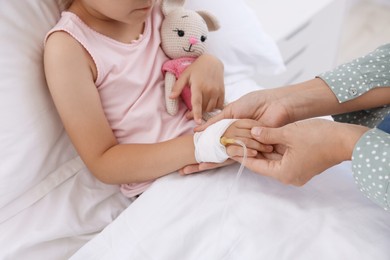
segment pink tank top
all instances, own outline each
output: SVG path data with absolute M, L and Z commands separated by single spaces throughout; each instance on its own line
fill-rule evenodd
M 187 110 L 185 104 L 180 104 L 178 113 L 173 117 L 166 112 L 164 97 L 164 80 L 161 70 L 162 66 L 168 59 L 160 47 L 161 42 L 159 29 L 162 19 L 159 5 L 156 5 L 150 17 L 146 20 L 144 32 L 140 39 L 130 44 L 122 43 L 101 34 L 90 28 L 73 13 L 69 12 L 63 12 L 60 20 L 54 28 L 48 34 L 57 31 L 65 31 L 73 37 L 88 51 L 95 63 L 97 70 L 97 78 L 95 83 L 99 92 L 103 108 L 110 125 L 119 143 L 156 143 L 171 139 L 187 133 L 191 133 L 195 123 L 186 119 L 185 114 Z M 122 192 L 128 197 L 132 197 L 141 193 L 147 189 L 152 182 L 121 185 Z

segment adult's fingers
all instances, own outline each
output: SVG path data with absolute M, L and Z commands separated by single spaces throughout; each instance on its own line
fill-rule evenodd
M 229 159 L 222 163 L 204 163 L 188 165 L 179 170 L 180 175 L 186 175 L 201 172 L 207 170 L 213 169 L 221 167 L 235 163 L 235 161 L 230 159 Z
M 180 175 L 186 175 L 199 172 L 202 171 L 199 168 L 199 164 L 191 164 L 193 165 L 188 165 L 184 167 L 178 171 Z
M 235 163 L 235 161 L 230 159 L 227 160 L 221 163 L 200 163 L 199 165 L 199 169 L 202 171 L 206 170 L 213 169 L 221 167 Z
M 248 157 L 244 162 L 242 157 L 234 157 L 233 159 L 241 163 L 244 163 L 245 167 L 246 167 L 252 171 L 261 175 L 275 178 L 280 175 L 279 174 L 280 169 L 281 165 L 281 161 L 279 160 L 271 160 L 264 158 L 256 158 Z
M 251 132 L 252 136 L 261 143 L 266 144 L 285 144 L 285 139 L 282 128 L 277 128 L 257 127 L 252 127 Z

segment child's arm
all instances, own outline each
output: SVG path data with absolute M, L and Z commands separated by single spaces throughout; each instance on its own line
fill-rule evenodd
M 106 183 L 116 184 L 140 182 L 154 179 L 167 174 L 188 165 L 196 163 L 193 135 L 182 136 L 168 141 L 154 144 L 118 144 L 103 111 L 98 91 L 94 83 L 97 73 L 93 61 L 87 52 L 71 37 L 66 33 L 58 32 L 52 34 L 46 44 L 44 57 L 46 77 L 51 94 L 66 130 L 79 154 L 87 166 L 98 179 Z
M 139 182 L 153 179 L 174 171 L 188 164 L 195 163 L 193 137 L 192 135 L 184 136 L 165 142 L 154 144 L 118 144 L 103 111 L 97 89 L 93 81 L 96 76 L 95 67 L 87 52 L 72 38 L 67 33 L 53 33 L 46 43 L 44 60 L 46 76 L 49 88 L 55 104 L 68 134 L 81 157 L 93 174 L 99 179 L 107 183 L 126 183 Z
M 171 98 L 175 98 L 179 97 L 184 87 L 188 85 L 191 87 L 191 98 L 192 110 L 189 114 L 189 118 L 193 117 L 195 121 L 199 124 L 202 122 L 202 116 L 203 112 L 210 112 L 216 109 L 222 109 L 224 104 L 224 97 L 225 93 L 224 82 L 224 67 L 222 62 L 213 56 L 208 54 L 204 54 L 199 57 L 180 75 L 173 88 Z

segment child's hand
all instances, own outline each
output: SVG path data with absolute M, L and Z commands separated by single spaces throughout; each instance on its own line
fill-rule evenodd
M 252 137 L 251 131 L 252 127 L 259 126 L 259 122 L 255 120 L 247 119 L 243 119 L 236 121 L 228 127 L 223 136 L 230 139 L 234 140 L 238 140 L 244 143 L 248 151 L 248 157 L 253 157 L 257 155 L 257 151 L 262 152 L 273 152 L 273 146 L 269 145 L 262 144 Z M 234 143 L 232 144 L 227 144 L 226 146 L 227 154 L 231 157 L 243 157 L 243 147 L 238 144 Z
M 202 116 L 203 112 L 210 112 L 216 109 L 223 109 L 225 91 L 224 84 L 224 70 L 222 62 L 210 55 L 204 54 L 198 58 L 183 72 L 174 85 L 170 98 L 174 99 L 179 97 L 184 87 L 189 85 L 191 89 L 191 97 L 192 111 L 187 116 L 194 119 L 196 123 L 201 124 L 202 122 Z

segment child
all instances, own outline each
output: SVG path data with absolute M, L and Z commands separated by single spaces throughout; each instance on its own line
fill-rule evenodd
M 256 150 L 270 149 L 251 139 L 250 131 L 251 127 L 257 125 L 256 121 L 248 120 L 228 122 L 213 134 L 194 137 L 192 130 L 196 123 L 186 117 L 186 107 L 181 105 L 178 113 L 174 116 L 169 115 L 165 109 L 161 66 L 167 59 L 160 47 L 159 29 L 162 18 L 159 2 L 154 0 L 122 0 L 113 2 L 109 0 L 75 0 L 63 2 L 69 9 L 62 13 L 61 21 L 49 32 L 46 41 L 44 59 L 46 77 L 51 94 L 65 128 L 82 159 L 93 174 L 101 181 L 112 184 L 131 183 L 121 187 L 126 196 L 132 197 L 142 193 L 150 184 L 152 180 L 192 164 L 206 161 L 221 163 L 227 158 L 209 159 L 204 154 L 209 153 L 210 148 L 219 150 L 218 145 L 207 146 L 207 136 L 222 135 L 244 141 L 249 148 L 249 156 L 256 156 Z M 193 92 L 201 93 L 202 101 L 198 106 L 202 108 L 213 109 L 223 103 L 223 67 L 219 60 L 210 55 L 203 55 L 187 69 L 187 78 L 183 85 L 190 83 Z M 227 148 L 228 155 L 242 155 L 242 149 L 238 146 L 232 145 Z

